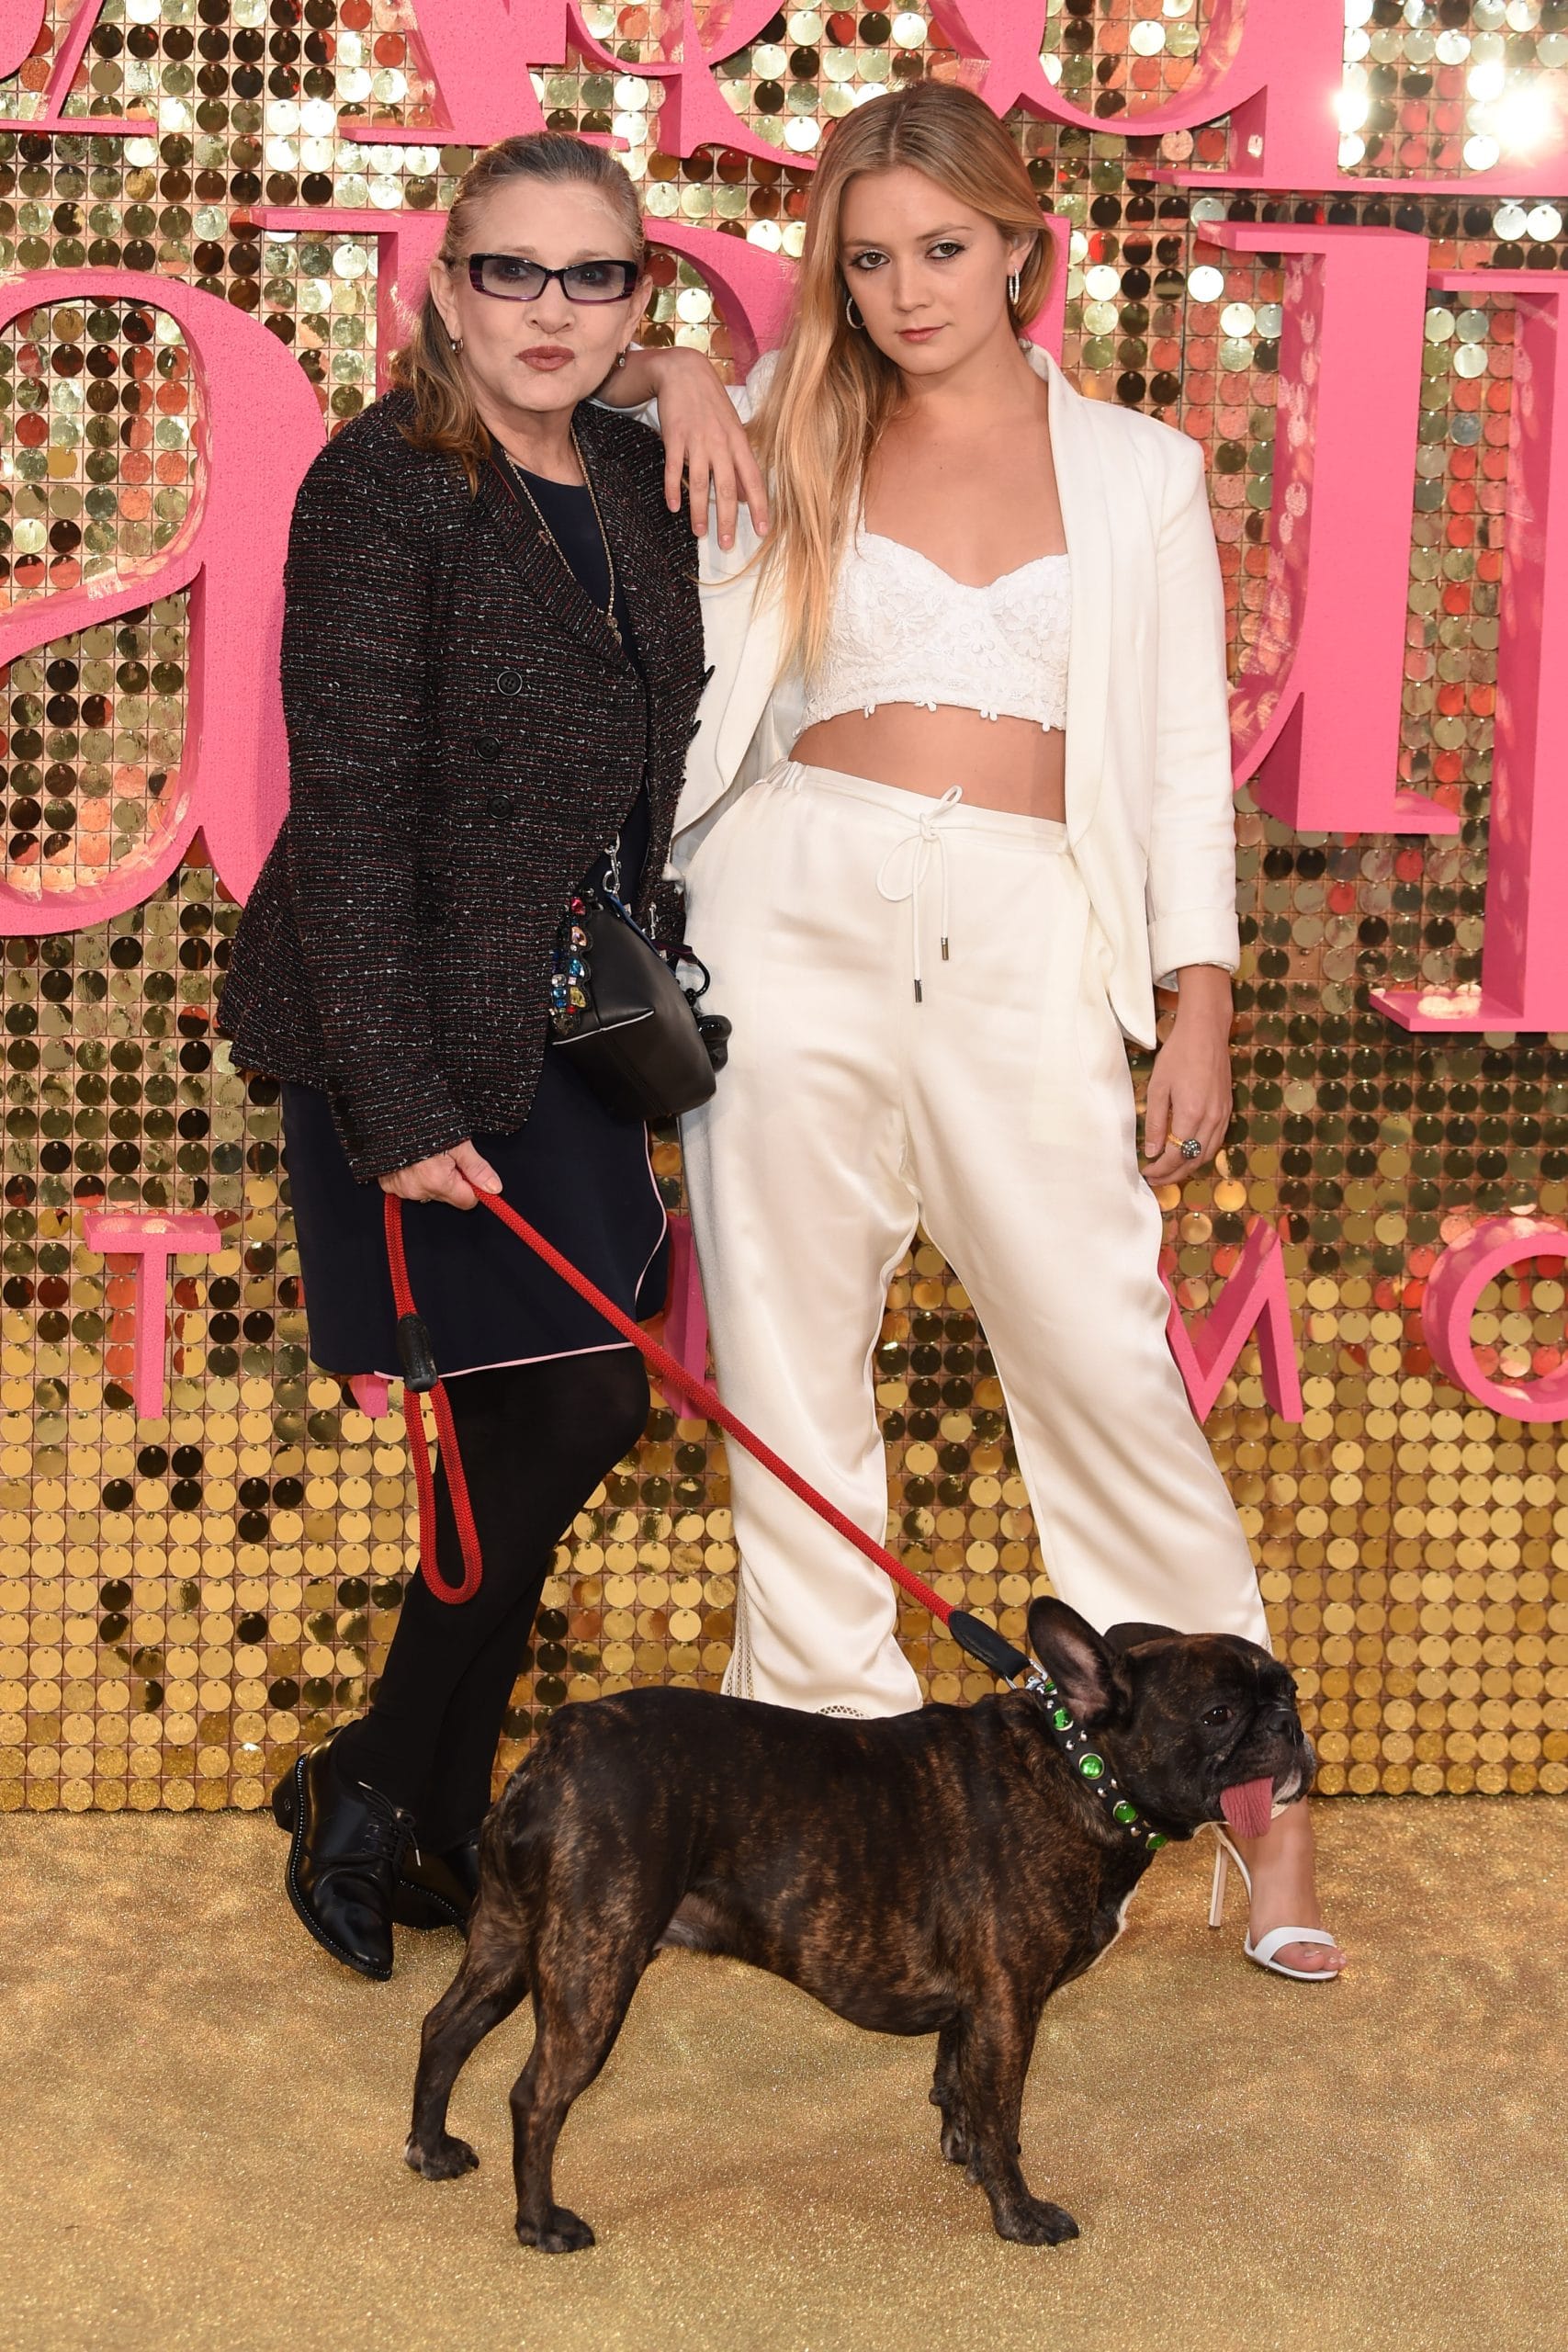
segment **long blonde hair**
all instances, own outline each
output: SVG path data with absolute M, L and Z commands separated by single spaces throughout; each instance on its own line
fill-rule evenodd
M 556 185 L 572 183 L 596 190 L 619 217 L 640 270 L 646 254 L 642 214 L 636 189 L 624 167 L 610 153 L 568 133 L 546 131 L 513 135 L 478 153 L 459 181 L 431 270 L 459 261 L 468 249 L 476 211 L 499 186 L 520 179 Z M 409 339 L 392 356 L 389 371 L 393 384 L 414 394 L 414 416 L 400 429 L 414 448 L 448 453 L 461 461 L 472 490 L 489 456 L 490 437 L 469 393 L 466 374 L 431 292 L 427 289 Z
M 782 597 L 785 663 L 814 669 L 825 646 L 837 562 L 859 503 L 866 460 L 899 399 L 900 370 L 846 317 L 846 293 L 839 259 L 840 213 L 846 188 L 853 176 L 902 165 L 917 170 L 994 223 L 1005 237 L 1032 236 L 1010 312 L 1016 330 L 1038 314 L 1049 283 L 1053 253 L 1024 164 L 1008 131 L 980 97 L 955 85 L 925 81 L 864 105 L 835 124 L 815 176 L 808 205 L 803 256 L 789 327 L 751 434 L 760 461 L 770 477 L 773 523 L 759 561 L 760 577 L 776 582 Z

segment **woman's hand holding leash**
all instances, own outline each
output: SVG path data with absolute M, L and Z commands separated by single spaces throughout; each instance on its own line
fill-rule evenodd
M 1219 967 L 1192 966 L 1181 972 L 1179 1011 L 1168 1040 L 1158 1053 L 1149 1084 L 1145 1118 L 1145 1180 L 1154 1188 L 1186 1178 L 1209 1162 L 1223 1145 L 1233 1106 L 1228 1048 L 1232 1012 L 1230 976 Z
M 478 1205 L 478 1191 L 501 1194 L 502 1180 L 467 1138 L 445 1152 L 435 1154 L 378 1179 L 382 1190 L 408 1201 L 441 1201 L 468 1211 Z

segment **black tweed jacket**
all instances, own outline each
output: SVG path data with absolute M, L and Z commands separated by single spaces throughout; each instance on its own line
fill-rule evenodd
M 704 674 L 694 548 L 687 518 L 664 505 L 660 446 L 642 424 L 586 403 L 575 421 L 628 605 L 643 677 L 493 463 L 473 494 L 455 460 L 414 451 L 397 429 L 412 413 L 410 394 L 394 390 L 342 429 L 309 469 L 295 505 L 288 553 L 281 671 L 290 764 L 290 808 L 234 933 L 217 1022 L 239 1066 L 326 1090 L 354 1173 L 367 1181 L 481 1132 L 512 1131 L 527 1116 L 547 1046 L 550 954 L 566 899 L 628 814 L 647 768 L 653 829 L 637 913 L 664 937 L 679 936 L 679 904 L 660 897 L 662 870 Z

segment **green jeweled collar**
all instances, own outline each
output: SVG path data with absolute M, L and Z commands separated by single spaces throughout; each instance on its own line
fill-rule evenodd
M 1064 1702 L 1055 1682 L 1038 1666 L 1031 1662 L 1015 1684 L 1039 1700 L 1047 1727 L 1058 1747 L 1080 1780 L 1105 1806 L 1112 1820 L 1133 1844 L 1152 1856 L 1169 1840 L 1151 1826 L 1122 1791 L 1104 1757 L 1095 1749 Z

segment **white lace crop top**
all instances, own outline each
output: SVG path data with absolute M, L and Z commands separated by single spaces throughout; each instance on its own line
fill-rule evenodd
M 880 704 L 970 707 L 991 718 L 1006 716 L 1035 720 L 1045 729 L 1064 728 L 1071 597 L 1067 555 L 1040 557 L 982 586 L 958 582 L 931 560 L 902 543 L 861 529 L 846 548 L 839 573 L 827 647 L 818 673 L 807 681 L 803 729 L 850 710 L 872 714 Z

